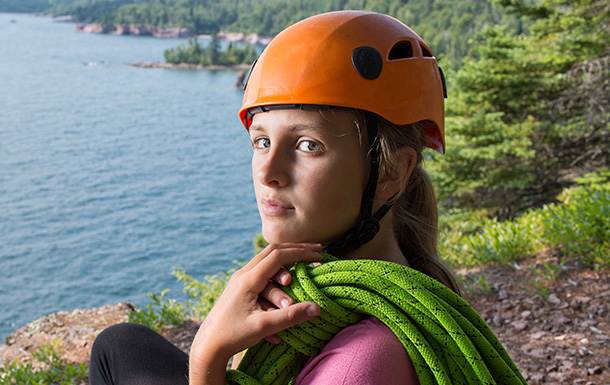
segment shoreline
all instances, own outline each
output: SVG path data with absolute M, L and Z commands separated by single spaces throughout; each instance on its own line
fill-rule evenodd
M 182 63 L 176 64 L 164 62 L 135 62 L 127 64 L 130 66 L 140 68 L 157 68 L 170 69 L 193 70 L 246 70 L 250 68 L 250 64 L 222 65 L 206 65 L 194 64 Z
M 203 39 L 211 39 L 213 35 L 205 34 L 197 35 L 189 29 L 174 27 L 165 28 L 153 26 L 144 26 L 135 24 L 106 26 L 96 23 L 75 23 L 74 32 L 101 34 L 127 35 L 140 36 L 148 36 L 160 38 L 186 38 L 195 37 Z M 221 41 L 232 42 L 242 42 L 254 45 L 267 45 L 273 37 L 271 36 L 261 36 L 256 33 L 230 32 L 221 32 L 216 34 L 217 39 Z M 60 16 L 54 18 L 64 21 L 72 21 L 65 17 Z

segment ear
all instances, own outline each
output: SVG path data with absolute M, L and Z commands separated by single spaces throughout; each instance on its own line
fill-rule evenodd
M 395 163 L 388 167 L 389 171 L 387 175 L 380 175 L 375 196 L 376 199 L 386 201 L 388 200 L 398 193 L 407 182 L 416 164 L 417 156 L 414 149 L 407 147 L 403 147 L 397 151 L 394 157 Z

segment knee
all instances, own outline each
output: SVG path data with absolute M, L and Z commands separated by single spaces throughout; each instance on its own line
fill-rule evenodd
M 140 336 L 146 333 L 155 332 L 142 325 L 131 323 L 122 323 L 120 324 L 116 324 L 105 329 L 97 336 L 93 344 L 91 354 L 91 358 L 104 356 L 115 353 L 121 350 L 122 347 L 129 345 L 134 341 L 141 340 Z

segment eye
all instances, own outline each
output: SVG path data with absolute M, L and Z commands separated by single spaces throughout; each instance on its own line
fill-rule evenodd
M 314 141 L 308 140 L 304 140 L 298 143 L 298 149 L 302 151 L 309 152 L 313 152 L 318 151 L 322 148 L 320 144 Z
M 253 148 L 258 149 L 268 148 L 270 145 L 270 140 L 267 138 L 256 138 L 253 142 Z

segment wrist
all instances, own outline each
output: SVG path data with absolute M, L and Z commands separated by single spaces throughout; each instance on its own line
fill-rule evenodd
M 189 356 L 189 385 L 224 385 L 226 382 L 226 370 L 228 359 L 223 358 L 213 353 L 207 354 L 203 353 L 196 356 Z

